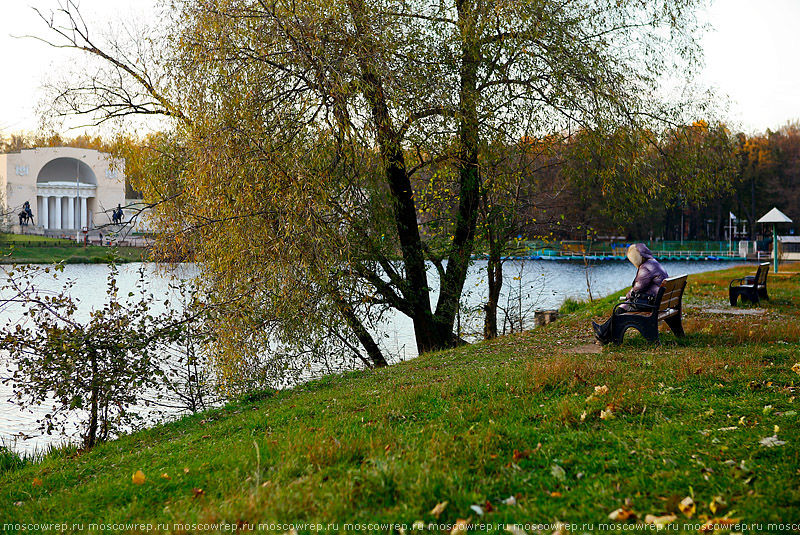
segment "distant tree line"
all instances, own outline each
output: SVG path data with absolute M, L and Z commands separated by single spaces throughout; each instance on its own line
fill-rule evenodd
M 611 214 L 603 213 L 596 196 L 572 190 L 576 197 L 573 207 L 580 208 L 568 213 L 568 219 L 582 223 L 597 230 L 598 234 L 620 234 L 632 239 L 697 240 L 725 240 L 730 238 L 731 213 L 734 217 L 734 239 L 754 240 L 761 237 L 762 232 L 771 233 L 771 229 L 763 229 L 755 222 L 775 206 L 798 224 L 800 220 L 800 122 L 791 122 L 775 131 L 769 130 L 761 134 L 727 134 L 725 159 L 716 159 L 713 153 L 700 163 L 707 166 L 706 171 L 717 173 L 718 187 L 704 195 L 681 194 L 680 190 L 671 192 L 668 196 L 656 195 L 649 199 L 647 212 L 636 215 L 626 222 L 620 222 Z M 580 239 L 583 233 L 570 229 L 562 234 L 563 238 Z M 788 226 L 781 232 L 792 233 L 796 227 Z M 694 172 L 691 168 L 682 168 L 681 172 L 689 174 Z
M 762 231 L 756 221 L 773 207 L 777 207 L 797 223 L 800 218 L 800 122 L 789 123 L 780 129 L 760 134 L 731 133 L 724 124 L 711 125 L 701 120 L 689 125 L 667 129 L 657 134 L 645 131 L 636 133 L 620 131 L 593 140 L 587 131 L 538 139 L 525 138 L 515 147 L 504 147 L 504 158 L 485 161 L 487 176 L 494 177 L 502 191 L 488 191 L 482 199 L 482 251 L 488 253 L 497 237 L 497 202 L 503 196 L 517 195 L 514 207 L 513 224 L 507 224 L 504 243 L 514 249 L 513 238 L 558 240 L 581 240 L 615 236 L 638 240 L 728 240 L 732 230 L 735 239 L 757 239 Z M 641 175 L 647 176 L 652 188 L 626 190 L 627 177 L 638 174 L 637 185 L 643 182 Z M 424 222 L 436 222 L 440 217 L 429 209 L 420 216 Z M 514 173 L 519 176 L 517 182 L 496 179 Z M 793 232 L 792 226 L 782 231 Z

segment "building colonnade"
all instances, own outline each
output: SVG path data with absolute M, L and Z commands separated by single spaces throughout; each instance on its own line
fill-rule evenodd
M 40 185 L 37 197 L 37 206 L 39 217 L 38 224 L 45 229 L 64 229 L 79 230 L 83 228 L 92 226 L 91 215 L 89 208 L 89 199 L 94 197 L 96 186 L 87 184 L 80 188 L 76 188 L 74 182 L 69 189 L 63 186 L 59 187 L 52 184 L 44 187 Z

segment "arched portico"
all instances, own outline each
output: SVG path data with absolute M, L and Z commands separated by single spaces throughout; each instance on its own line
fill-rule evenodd
M 23 232 L 45 234 L 59 237 L 70 236 L 83 236 L 84 232 L 74 232 L 86 228 L 90 233 L 99 226 L 111 224 L 111 208 L 121 205 L 125 206 L 125 187 L 124 160 L 113 158 L 110 154 L 87 148 L 69 147 L 40 147 L 32 149 L 24 149 L 18 152 L 0 153 L 0 193 L 0 222 L 17 231 L 23 231 L 22 227 L 16 227 L 17 216 L 24 208 L 29 207 L 36 223 L 25 228 Z
M 39 223 L 46 229 L 70 229 L 74 230 L 92 226 L 91 215 L 94 208 L 93 203 L 97 189 L 97 176 L 89 165 L 77 158 L 61 157 L 50 161 L 43 166 L 37 176 L 36 186 Z

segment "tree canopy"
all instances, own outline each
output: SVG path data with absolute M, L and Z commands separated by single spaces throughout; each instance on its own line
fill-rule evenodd
M 99 57 L 120 83 L 84 81 L 58 94 L 67 111 L 96 114 L 98 120 L 138 113 L 158 113 L 175 118 L 175 130 L 157 141 L 158 151 L 138 188 L 155 201 L 163 245 L 191 252 L 202 266 L 207 290 L 221 309 L 217 338 L 220 357 L 234 376 L 240 347 L 268 348 L 273 355 L 330 355 L 332 346 L 371 366 L 387 364 L 376 328 L 386 310 L 394 309 L 412 319 L 419 352 L 457 345 L 454 322 L 476 238 L 481 202 L 495 186 L 487 175 L 493 145 L 515 146 L 523 138 L 568 132 L 641 132 L 668 124 L 685 124 L 682 106 L 670 106 L 654 98 L 664 73 L 686 73 L 696 63 L 700 26 L 694 17 L 701 0 L 512 0 L 312 0 L 300 3 L 287 0 L 179 0 L 170 3 L 168 33 L 134 52 L 94 41 L 71 0 L 49 24 L 58 34 L 57 45 L 77 47 Z M 429 240 L 421 203 L 426 183 L 447 201 L 437 215 L 438 240 Z M 608 180 L 644 197 L 652 193 L 654 174 L 608 173 Z

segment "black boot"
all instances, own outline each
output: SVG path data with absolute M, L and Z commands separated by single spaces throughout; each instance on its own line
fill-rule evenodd
M 607 345 L 610 341 L 610 325 L 611 321 L 610 319 L 602 324 L 597 324 L 596 322 L 592 322 L 592 326 L 596 339 L 603 345 Z

